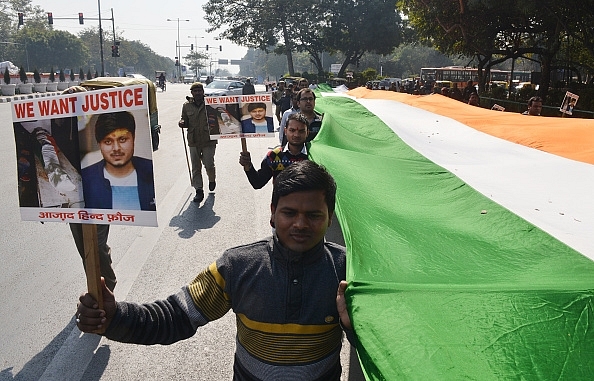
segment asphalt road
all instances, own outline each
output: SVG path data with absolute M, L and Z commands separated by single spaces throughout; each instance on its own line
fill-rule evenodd
M 4 143 L 0 148 L 0 182 L 2 218 L 0 224 L 0 381 L 13 380 L 231 380 L 235 340 L 235 321 L 232 313 L 200 329 L 193 338 L 168 346 L 144 346 L 116 343 L 92 334 L 81 334 L 74 324 L 74 314 L 78 297 L 87 288 L 83 268 L 67 224 L 21 221 L 18 207 L 16 159 L 9 103 L 0 103 L 0 138 Z M 217 187 L 199 206 L 192 202 L 193 190 L 190 184 L 181 132 L 177 125 L 182 104 L 189 93 L 189 84 L 168 84 L 166 92 L 157 91 L 160 123 L 162 127 L 160 149 L 153 154 L 158 220 L 158 228 L 113 226 L 109 238 L 118 283 L 115 292 L 117 299 L 142 302 L 165 298 L 193 279 L 200 271 L 214 261 L 226 248 L 254 241 L 270 234 L 269 220 L 271 185 L 256 191 L 251 188 L 238 161 L 241 146 L 239 140 L 220 141 L 215 159 L 217 167 Z M 343 351 L 343 380 L 363 380 L 358 362 L 347 342 Z M 248 139 L 248 148 L 256 162 L 277 142 L 277 138 Z M 342 241 L 336 222 L 328 233 L 329 240 Z

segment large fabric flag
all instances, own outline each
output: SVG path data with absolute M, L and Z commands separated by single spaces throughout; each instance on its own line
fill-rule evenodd
M 309 148 L 311 159 L 326 166 L 338 181 L 337 214 L 348 247 L 347 278 L 349 282 L 347 298 L 358 343 L 357 349 L 367 380 L 593 380 L 594 372 L 594 120 L 533 117 L 478 108 L 439 95 L 417 96 L 360 88 L 342 95 L 319 93 L 315 109 L 325 113 L 323 127 Z

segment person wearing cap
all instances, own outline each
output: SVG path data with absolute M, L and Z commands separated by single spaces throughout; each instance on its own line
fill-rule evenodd
M 187 100 L 182 107 L 182 113 L 181 118 L 178 124 L 180 128 L 187 128 L 187 143 L 190 149 L 190 156 L 192 168 L 192 186 L 196 189 L 196 194 L 193 201 L 199 203 L 204 199 L 202 168 L 204 164 L 209 182 L 209 191 L 214 191 L 216 184 L 215 155 L 217 140 L 211 140 L 204 99 L 204 89 L 202 83 L 196 82 L 190 86 L 191 96 L 186 97 Z
M 95 124 L 95 138 L 99 146 L 103 159 L 96 163 L 82 169 L 81 174 L 83 181 L 83 191 L 86 208 L 134 210 L 142 210 L 155 211 L 156 209 L 152 160 L 134 156 L 135 124 L 134 116 L 130 112 L 124 111 L 99 114 Z

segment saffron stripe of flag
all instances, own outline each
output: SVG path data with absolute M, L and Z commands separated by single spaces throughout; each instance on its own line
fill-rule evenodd
M 323 96 L 317 99 L 316 108 L 324 113 L 324 125 L 308 151 L 312 159 L 326 166 L 338 181 L 337 214 L 348 247 L 348 301 L 358 343 L 358 353 L 368 379 L 406 380 L 515 379 L 556 380 L 584 380 L 594 374 L 594 279 L 593 244 L 589 236 L 594 229 L 591 194 L 593 169 L 586 152 L 578 159 L 547 151 L 471 127 L 447 115 L 471 106 L 446 103 L 440 113 L 392 99 L 376 99 L 360 91 L 349 93 L 355 98 Z M 500 115 L 484 109 L 485 114 L 471 117 L 484 129 Z M 518 125 L 536 123 L 528 117 L 515 115 Z M 441 103 L 436 96 L 423 97 L 425 102 Z

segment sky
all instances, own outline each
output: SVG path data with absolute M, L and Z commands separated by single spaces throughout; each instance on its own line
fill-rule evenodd
M 98 20 L 87 20 L 87 18 L 98 19 L 100 5 L 102 29 L 111 35 L 112 27 L 112 11 L 115 24 L 116 33 L 120 34 L 127 40 L 137 40 L 147 45 L 158 54 L 173 59 L 176 55 L 176 42 L 178 38 L 178 24 L 179 26 L 179 43 L 182 57 L 189 53 L 191 44 L 197 45 L 202 51 L 208 45 L 212 60 L 225 59 L 242 59 L 248 48 L 238 46 L 227 40 L 216 40 L 217 33 L 205 33 L 208 25 L 204 18 L 202 7 L 207 1 L 201 0 L 190 1 L 186 0 L 169 1 L 146 0 L 142 1 L 120 0 L 79 0 L 75 1 L 53 0 L 32 0 L 32 6 L 38 5 L 47 12 L 52 12 L 54 21 L 54 29 L 65 30 L 75 34 L 86 28 L 98 26 Z M 238 66 L 229 65 L 220 67 L 233 72 L 240 70 Z M 83 12 L 84 25 L 80 25 L 78 19 L 78 12 Z M 104 48 L 109 51 L 112 41 L 106 41 Z M 74 20 L 65 20 L 59 18 L 71 18 Z M 222 45 L 222 52 L 218 49 Z M 120 50 L 120 54 L 126 53 Z

